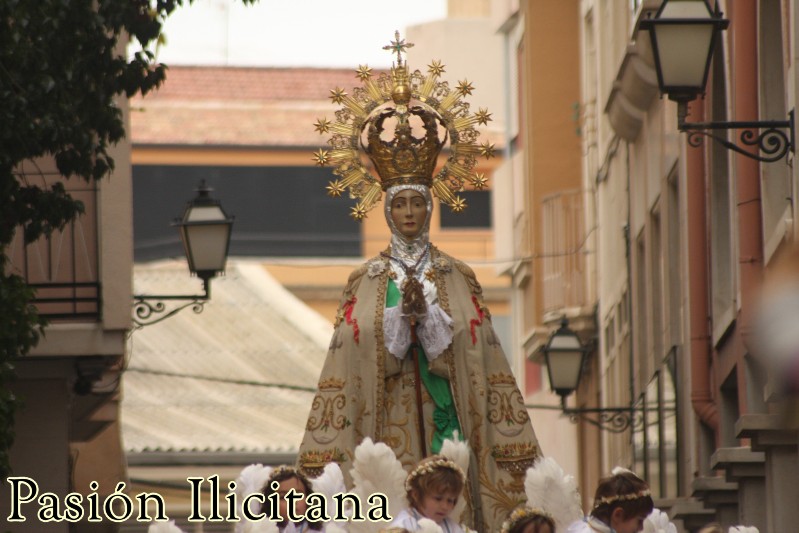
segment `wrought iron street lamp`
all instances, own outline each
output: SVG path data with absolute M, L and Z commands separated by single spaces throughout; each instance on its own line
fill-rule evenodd
M 566 404 L 566 398 L 578 388 L 582 374 L 590 349 L 583 345 L 579 337 L 568 325 L 568 320 L 564 317 L 561 321 L 560 327 L 551 334 L 546 344 L 542 349 L 549 376 L 550 388 L 561 397 L 561 411 L 568 416 L 573 423 L 583 420 L 602 429 L 616 433 L 621 433 L 631 427 L 636 427 L 643 423 L 643 416 L 632 407 L 614 408 L 569 408 Z M 589 414 L 597 416 L 592 419 Z
M 794 111 L 789 112 L 789 119 L 782 121 L 746 121 L 686 123 L 687 104 L 705 91 L 712 56 L 721 32 L 729 27 L 729 21 L 723 18 L 717 3 L 714 11 L 707 0 L 664 0 L 654 17 L 640 22 L 640 29 L 649 31 L 660 92 L 678 104 L 678 130 L 688 133 L 688 143 L 693 146 L 700 146 L 703 136 L 708 136 L 730 149 L 751 158 L 766 162 L 778 161 L 794 150 Z M 756 153 L 745 149 L 721 136 L 708 133 L 715 130 L 741 130 L 740 141 L 743 145 L 757 148 Z
M 190 305 L 195 313 L 202 312 L 205 302 L 210 299 L 210 280 L 224 272 L 229 249 L 230 237 L 234 218 L 226 214 L 219 201 L 209 196 L 212 191 L 203 180 L 197 190 L 197 196 L 187 204 L 182 217 L 174 221 L 173 225 L 178 227 L 181 239 L 191 275 L 202 279 L 204 293 L 200 295 L 134 295 L 134 329 L 159 322 L 172 316 Z M 165 301 L 180 301 L 185 302 L 168 311 Z

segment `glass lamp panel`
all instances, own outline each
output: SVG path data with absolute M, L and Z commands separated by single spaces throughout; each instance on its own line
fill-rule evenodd
M 219 221 L 223 221 L 227 218 L 219 205 L 210 205 L 208 206 L 191 206 L 184 219 L 184 222 L 196 222 Z
M 559 350 L 580 350 L 582 346 L 578 337 L 573 333 L 568 332 L 566 333 L 557 333 L 552 336 L 548 345 L 548 349 Z
M 669 0 L 663 7 L 658 17 L 659 19 L 676 18 L 688 18 L 695 19 L 710 18 L 712 14 L 705 0 Z
M 664 24 L 658 25 L 653 29 L 657 43 L 662 79 L 664 87 L 695 87 L 698 91 L 702 91 L 710 52 L 714 30 L 712 22 L 705 24 Z
M 581 369 L 583 356 L 582 350 L 576 351 L 550 351 L 548 359 L 550 381 L 550 385 L 553 390 L 573 390 L 577 387 Z
M 186 248 L 190 254 L 189 262 L 194 271 L 220 271 L 224 270 L 228 245 L 230 225 L 224 222 L 219 224 L 185 225 L 183 229 L 187 241 Z

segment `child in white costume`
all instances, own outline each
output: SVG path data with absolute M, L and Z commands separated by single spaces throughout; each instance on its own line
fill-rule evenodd
M 647 483 L 632 472 L 625 469 L 615 468 L 611 476 L 601 479 L 595 493 L 594 504 L 590 514 L 583 520 L 575 522 L 568 527 L 565 533 L 636 533 L 643 530 L 645 521 L 654 508 L 651 492 Z
M 405 488 L 409 507 L 399 512 L 391 524 L 392 527 L 400 527 L 412 532 L 420 531 L 419 521 L 424 518 L 432 520 L 441 528 L 444 533 L 464 533 L 464 529 L 450 516 L 453 512 L 463 490 L 466 477 L 462 469 L 452 460 L 442 456 L 434 455 L 421 461 L 408 476 L 405 483 Z

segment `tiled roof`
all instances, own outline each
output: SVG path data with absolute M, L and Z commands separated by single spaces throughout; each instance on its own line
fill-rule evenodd
M 165 81 L 160 88 L 144 97 L 136 97 L 131 100 L 131 135 L 134 144 L 177 145 L 226 145 L 268 147 L 317 147 L 324 144 L 325 139 L 314 130 L 313 123 L 320 117 L 332 118 L 337 107 L 328 98 L 331 88 L 342 87 L 349 91 L 358 84 L 354 69 L 288 68 L 181 67 L 170 67 Z
M 312 126 L 318 118 L 325 117 L 332 120 L 338 107 L 329 100 L 330 89 L 341 87 L 349 92 L 359 84 L 353 69 L 196 67 L 174 66 L 167 71 L 167 78 L 160 88 L 144 97 L 138 96 L 130 100 L 131 138 L 134 145 L 230 146 L 288 148 L 315 148 L 325 144 L 327 137 L 319 135 Z M 502 146 L 502 134 L 498 124 L 487 130 L 488 140 Z M 375 77 L 384 71 L 374 70 Z
M 126 453 L 169 452 L 293 453 L 298 449 L 333 326 L 284 289 L 257 262 L 229 261 L 227 275 L 212 281 L 212 297 L 200 315 L 186 309 L 158 324 L 147 326 L 131 335 L 129 367 L 124 374 L 121 415 L 123 442 Z M 185 262 L 135 265 L 134 281 L 136 294 L 190 294 L 199 292 L 197 278 L 189 278 Z

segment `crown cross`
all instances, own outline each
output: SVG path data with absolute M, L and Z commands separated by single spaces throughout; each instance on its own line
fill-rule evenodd
M 392 54 L 395 53 L 397 54 L 397 64 L 399 67 L 402 63 L 402 58 L 401 54 L 405 52 L 407 48 L 413 47 L 415 45 L 412 43 L 406 43 L 405 39 L 400 39 L 400 35 L 399 31 L 395 31 L 395 40 L 390 42 L 390 44 L 382 47 L 385 50 L 389 50 Z

